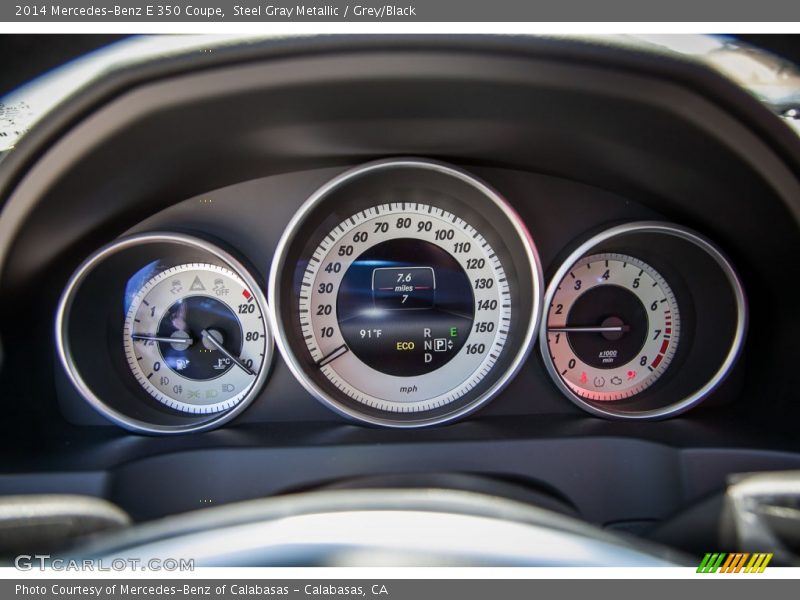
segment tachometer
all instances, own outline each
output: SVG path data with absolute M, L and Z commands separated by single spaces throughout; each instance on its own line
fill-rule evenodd
M 477 179 L 457 169 L 433 162 L 409 160 L 373 163 L 341 175 L 318 191 L 297 214 L 279 247 L 270 278 L 272 313 L 281 348 L 296 376 L 317 398 L 348 417 L 381 425 L 416 426 L 443 422 L 471 412 L 494 396 L 520 366 L 533 341 L 540 307 L 541 275 L 535 248 L 516 214 L 499 195 Z
M 729 260 L 709 240 L 684 227 L 671 223 L 642 221 L 621 224 L 594 234 L 574 249 L 555 272 L 544 298 L 546 308 L 539 339 L 544 365 L 558 388 L 575 404 L 594 415 L 623 419 L 654 419 L 674 416 L 695 406 L 719 388 L 730 373 L 742 347 L 748 319 L 743 288 Z
M 547 342 L 551 358 L 559 375 L 569 388 L 580 397 L 598 401 L 619 400 L 633 396 L 653 384 L 665 371 L 674 356 L 679 341 L 680 313 L 675 295 L 665 280 L 653 267 L 634 257 L 617 253 L 602 253 L 581 258 L 559 283 L 548 311 L 547 324 Z

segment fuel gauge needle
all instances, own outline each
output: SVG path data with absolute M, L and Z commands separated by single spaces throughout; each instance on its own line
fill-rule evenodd
M 201 333 L 203 340 L 208 342 L 212 346 L 228 358 L 236 365 L 247 373 L 248 375 L 255 376 L 256 374 L 239 359 L 227 350 L 224 347 L 209 331 L 204 329 Z
M 132 334 L 130 338 L 140 341 L 148 341 L 184 345 L 190 345 L 194 343 L 193 339 L 189 337 L 168 337 L 144 334 Z

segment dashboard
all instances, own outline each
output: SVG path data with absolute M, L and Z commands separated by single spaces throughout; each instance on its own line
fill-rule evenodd
M 294 174 L 291 182 L 277 176 L 206 193 L 158 213 L 89 258 L 71 278 L 57 308 L 56 338 L 60 362 L 67 377 L 62 406 L 80 422 L 99 422 L 82 400 L 122 426 L 139 432 L 180 433 L 219 426 L 253 403 L 263 404 L 260 421 L 269 422 L 273 397 L 296 397 L 304 392 L 270 384 L 274 345 L 294 378 L 310 395 L 348 420 L 379 426 L 416 427 L 456 421 L 490 403 L 524 367 L 555 404 L 561 395 L 594 414 L 625 419 L 668 417 L 699 403 L 724 383 L 736 365 L 746 332 L 747 310 L 743 288 L 733 266 L 711 242 L 653 212 L 626 206 L 620 199 L 598 196 L 583 219 L 571 216 L 585 212 L 570 184 L 503 171 L 484 174 L 501 183 L 516 174 L 513 205 L 477 176 L 443 163 L 417 159 L 385 159 L 341 172 L 310 193 L 296 181 L 319 181 L 321 173 Z M 554 241 L 542 248 L 555 268 L 546 292 L 535 234 L 537 221 L 574 222 L 555 231 Z M 264 201 L 279 195 L 302 202 L 296 211 L 281 214 Z M 253 240 L 240 260 L 233 257 L 237 240 Z M 257 216 L 269 210 L 269 226 Z
M 490 37 L 340 37 L 261 42 L 129 66 L 90 86 L 36 128 L 1 163 L 2 316 L 3 493 L 70 492 L 108 498 L 142 521 L 215 504 L 333 486 L 407 485 L 408 481 L 445 482 L 454 474 L 480 476 L 481 485 L 518 499 L 546 494 L 589 523 L 643 534 L 724 487 L 732 473 L 799 468 L 795 277 L 800 229 L 800 144 L 797 134 L 732 82 L 692 61 L 584 42 Z

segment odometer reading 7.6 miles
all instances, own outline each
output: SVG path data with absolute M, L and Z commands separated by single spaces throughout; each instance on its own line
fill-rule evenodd
M 408 202 L 378 205 L 354 214 L 328 232 L 310 258 L 302 279 L 298 305 L 301 329 L 308 351 L 323 375 L 340 391 L 356 401 L 377 409 L 395 412 L 425 411 L 446 405 L 472 390 L 490 371 L 500 355 L 507 338 L 511 319 L 511 301 L 509 285 L 499 258 L 481 234 L 466 221 L 447 211 L 430 205 Z

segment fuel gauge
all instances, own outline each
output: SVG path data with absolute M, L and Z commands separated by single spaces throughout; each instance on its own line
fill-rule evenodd
M 266 301 L 252 270 L 230 252 L 206 239 L 175 232 L 146 232 L 117 239 L 95 252 L 72 275 L 60 300 L 55 325 L 58 354 L 68 381 L 86 403 L 109 421 L 134 432 L 152 434 L 179 434 L 213 429 L 242 413 L 256 399 L 269 373 L 274 343 L 266 317 Z M 79 423 L 102 424 L 85 406 L 67 404 L 72 419 Z
M 236 274 L 222 266 L 195 263 L 175 266 L 160 273 L 148 281 L 134 297 L 128 312 L 123 331 L 124 348 L 128 363 L 137 381 L 156 400 L 176 410 L 195 413 L 213 413 L 233 407 L 247 394 L 264 362 L 267 338 L 265 321 L 253 294 Z

